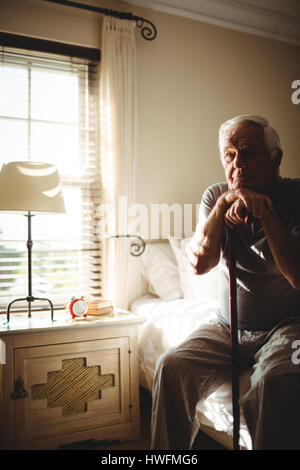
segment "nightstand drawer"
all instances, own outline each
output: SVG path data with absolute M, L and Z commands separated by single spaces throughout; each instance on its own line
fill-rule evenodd
M 24 398 L 17 397 L 14 401 L 15 413 L 15 435 L 16 443 L 30 441 L 83 431 L 89 429 L 110 426 L 129 422 L 131 410 L 130 405 L 129 360 L 129 337 L 108 339 L 23 348 L 14 350 L 15 375 L 15 384 L 21 380 L 28 395 Z

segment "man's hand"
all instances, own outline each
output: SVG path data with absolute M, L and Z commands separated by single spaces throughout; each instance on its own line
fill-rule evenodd
M 245 224 L 247 223 L 248 213 L 244 204 L 242 200 L 240 199 L 236 199 L 232 204 L 226 212 L 224 216 L 224 220 L 226 225 L 230 228 L 234 228 L 235 225 Z
M 238 199 L 239 199 L 243 202 L 245 207 L 247 211 L 257 218 L 262 218 L 267 210 L 274 211 L 273 205 L 271 199 L 267 195 L 258 193 L 252 190 L 248 189 L 238 189 L 234 191 L 234 192 Z
M 196 232 L 190 242 L 187 246 L 185 251 L 185 255 L 187 258 L 189 262 L 190 268 L 194 274 L 200 274 L 199 267 L 199 258 L 202 253 L 202 248 L 201 239 L 200 235 Z
M 274 211 L 273 205 L 271 199 L 267 195 L 261 194 L 249 189 L 239 189 L 225 193 L 225 201 L 232 204 L 230 206 L 226 211 L 224 216 L 225 224 L 232 228 L 237 225 L 247 222 L 247 215 L 250 214 L 254 217 L 262 219 L 268 211 Z

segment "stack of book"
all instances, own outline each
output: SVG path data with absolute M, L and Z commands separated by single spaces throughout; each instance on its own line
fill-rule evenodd
M 114 309 L 112 301 L 100 299 L 101 300 L 93 301 L 87 301 L 88 307 L 87 315 L 100 315 L 109 313 L 113 311 Z

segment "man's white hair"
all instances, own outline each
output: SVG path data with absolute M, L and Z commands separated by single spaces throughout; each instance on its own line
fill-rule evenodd
M 264 130 L 265 142 L 268 149 L 273 160 L 280 151 L 280 155 L 282 155 L 282 149 L 279 136 L 276 130 L 269 125 L 268 121 L 264 118 L 260 116 L 256 115 L 248 115 L 240 115 L 233 118 L 224 122 L 220 127 L 219 132 L 219 147 L 221 155 L 223 150 L 223 142 L 225 134 L 230 130 L 242 122 L 247 121 L 252 121 L 262 126 Z

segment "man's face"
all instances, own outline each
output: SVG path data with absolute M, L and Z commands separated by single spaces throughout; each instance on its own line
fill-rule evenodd
M 277 168 L 275 161 L 272 161 L 270 154 L 265 144 L 264 131 L 260 125 L 252 122 L 246 121 L 229 130 L 225 135 L 223 141 L 223 146 L 221 158 L 229 188 L 230 189 L 248 188 L 262 193 L 267 191 L 268 187 L 275 177 Z

